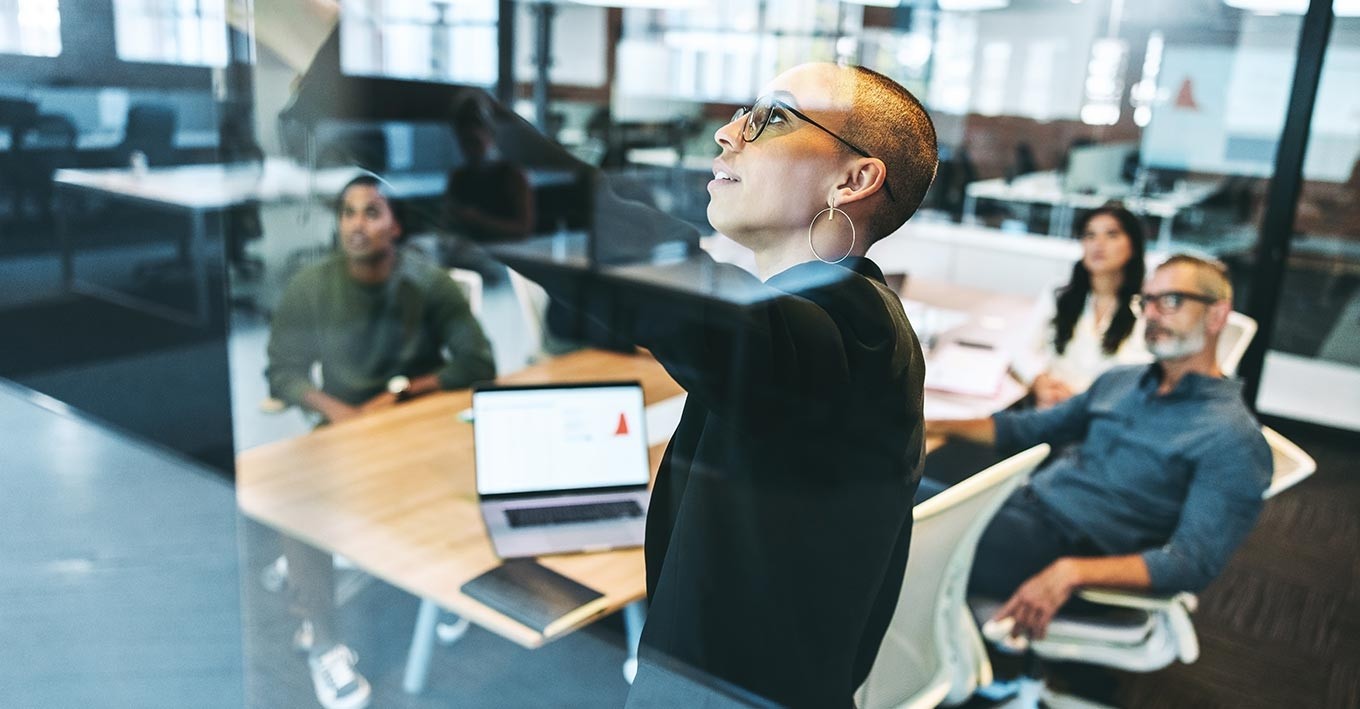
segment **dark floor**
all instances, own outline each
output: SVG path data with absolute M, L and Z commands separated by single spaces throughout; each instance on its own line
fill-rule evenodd
M 539 649 L 527 650 L 476 626 L 452 646 L 436 646 L 426 689 L 419 696 L 407 695 L 401 687 L 407 651 L 419 603 L 415 597 L 379 581 L 373 581 L 341 608 L 342 632 L 347 643 L 359 654 L 358 670 L 370 680 L 374 694 L 373 707 L 622 707 L 628 688 L 621 671 L 625 654 L 622 624 L 617 614 Z M 276 536 L 269 528 L 241 519 L 243 551 L 242 613 L 246 664 L 246 706 L 287 708 L 316 706 L 305 659 L 292 650 L 290 642 L 298 621 L 289 613 L 285 593 L 269 593 L 259 581 L 259 572 L 279 554 Z
M 1193 665 L 1176 665 L 1155 673 L 1120 678 L 1116 695 L 1118 703 L 1129 706 L 1262 707 L 1360 707 L 1360 463 L 1360 434 L 1331 432 L 1271 420 L 1270 425 L 1304 448 L 1318 463 L 1318 472 L 1310 479 L 1266 502 L 1258 525 L 1221 576 L 1200 597 L 1201 604 L 1195 620 L 1201 644 L 1201 659 Z

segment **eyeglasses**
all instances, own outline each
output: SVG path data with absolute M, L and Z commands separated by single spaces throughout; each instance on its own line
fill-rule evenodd
M 1160 293 L 1142 293 L 1134 297 L 1134 305 L 1141 310 L 1145 310 L 1148 305 L 1155 305 L 1160 312 L 1172 314 L 1180 310 L 1187 301 L 1199 302 L 1209 306 L 1219 300 L 1213 297 L 1191 292 L 1179 291 L 1168 291 Z
M 823 131 L 862 157 L 869 158 L 874 157 L 866 151 L 855 145 L 782 100 L 769 96 L 759 97 L 750 107 L 738 108 L 729 122 L 736 121 L 745 116 L 746 120 L 741 135 L 743 142 L 750 143 L 758 139 L 773 118 L 783 118 L 777 115 L 780 111 L 785 111 Z M 886 181 L 882 184 L 889 199 L 896 201 L 889 185 Z

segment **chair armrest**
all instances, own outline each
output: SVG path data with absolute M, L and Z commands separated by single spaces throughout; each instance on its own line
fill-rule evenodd
M 1133 608 L 1164 615 L 1171 632 L 1172 641 L 1175 645 L 1177 657 L 1184 663 L 1192 663 L 1197 659 L 1199 652 L 1198 640 L 1189 614 L 1196 610 L 1198 601 L 1194 594 L 1187 592 L 1178 592 L 1170 595 L 1142 593 L 1122 589 L 1100 588 L 1086 588 L 1078 591 L 1078 596 L 1087 601 L 1100 604 Z
M 1179 592 L 1171 594 L 1161 594 L 1147 593 L 1123 589 L 1095 587 L 1088 587 L 1077 590 L 1077 595 L 1084 600 L 1094 603 L 1151 611 L 1167 611 L 1177 604 L 1189 612 L 1194 612 L 1197 607 L 1197 596 L 1187 592 Z

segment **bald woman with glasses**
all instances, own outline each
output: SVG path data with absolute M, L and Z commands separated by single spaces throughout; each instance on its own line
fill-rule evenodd
M 609 277 L 609 269 L 577 270 L 551 262 L 515 260 L 513 248 L 501 252 L 513 268 L 541 283 L 554 298 L 621 337 L 648 348 L 689 396 L 658 471 L 647 516 L 645 555 L 649 607 L 629 706 L 713 706 L 711 689 L 789 706 L 850 707 L 876 656 L 903 583 L 923 447 L 923 356 L 897 294 L 885 285 L 882 271 L 864 256 L 871 244 L 897 230 L 917 210 L 936 172 L 936 131 L 920 102 L 896 82 L 865 68 L 808 63 L 777 76 L 754 103 L 718 129 L 707 217 L 714 229 L 753 250 L 757 275 L 695 255 L 672 271 L 650 259 L 642 270 L 660 279 L 649 286 Z M 617 198 L 594 174 L 596 189 L 591 235 L 596 253 L 654 253 L 653 245 L 698 241 L 694 228 L 646 206 Z M 496 129 L 502 150 L 554 163 L 564 156 L 502 108 Z
M 639 338 L 689 393 L 684 414 L 659 471 L 648 517 L 646 555 L 650 614 L 642 636 L 642 665 L 630 695 L 629 706 L 671 706 L 691 700 L 661 668 L 677 662 L 764 699 L 788 706 L 847 707 L 872 666 L 899 596 L 910 542 L 912 499 L 919 478 L 923 447 L 922 395 L 923 357 L 897 295 L 885 285 L 882 271 L 863 255 L 874 242 L 894 232 L 916 211 L 936 171 L 935 129 L 921 104 L 896 82 L 865 68 L 808 63 L 779 75 L 750 107 L 742 109 L 713 135 L 722 152 L 714 162 L 707 215 L 714 229 L 752 250 L 767 301 L 751 309 L 733 344 L 714 332 L 687 330 Z

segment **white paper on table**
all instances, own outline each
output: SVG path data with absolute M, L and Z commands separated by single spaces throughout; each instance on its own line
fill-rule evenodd
M 649 447 L 665 443 L 670 439 L 678 426 L 686 398 L 686 394 L 679 394 L 646 407 L 646 426 Z
M 991 348 L 964 345 L 957 343 L 946 343 L 932 353 L 926 364 L 925 388 L 929 389 L 980 397 L 995 397 L 999 392 L 1009 366 L 1009 356 Z

